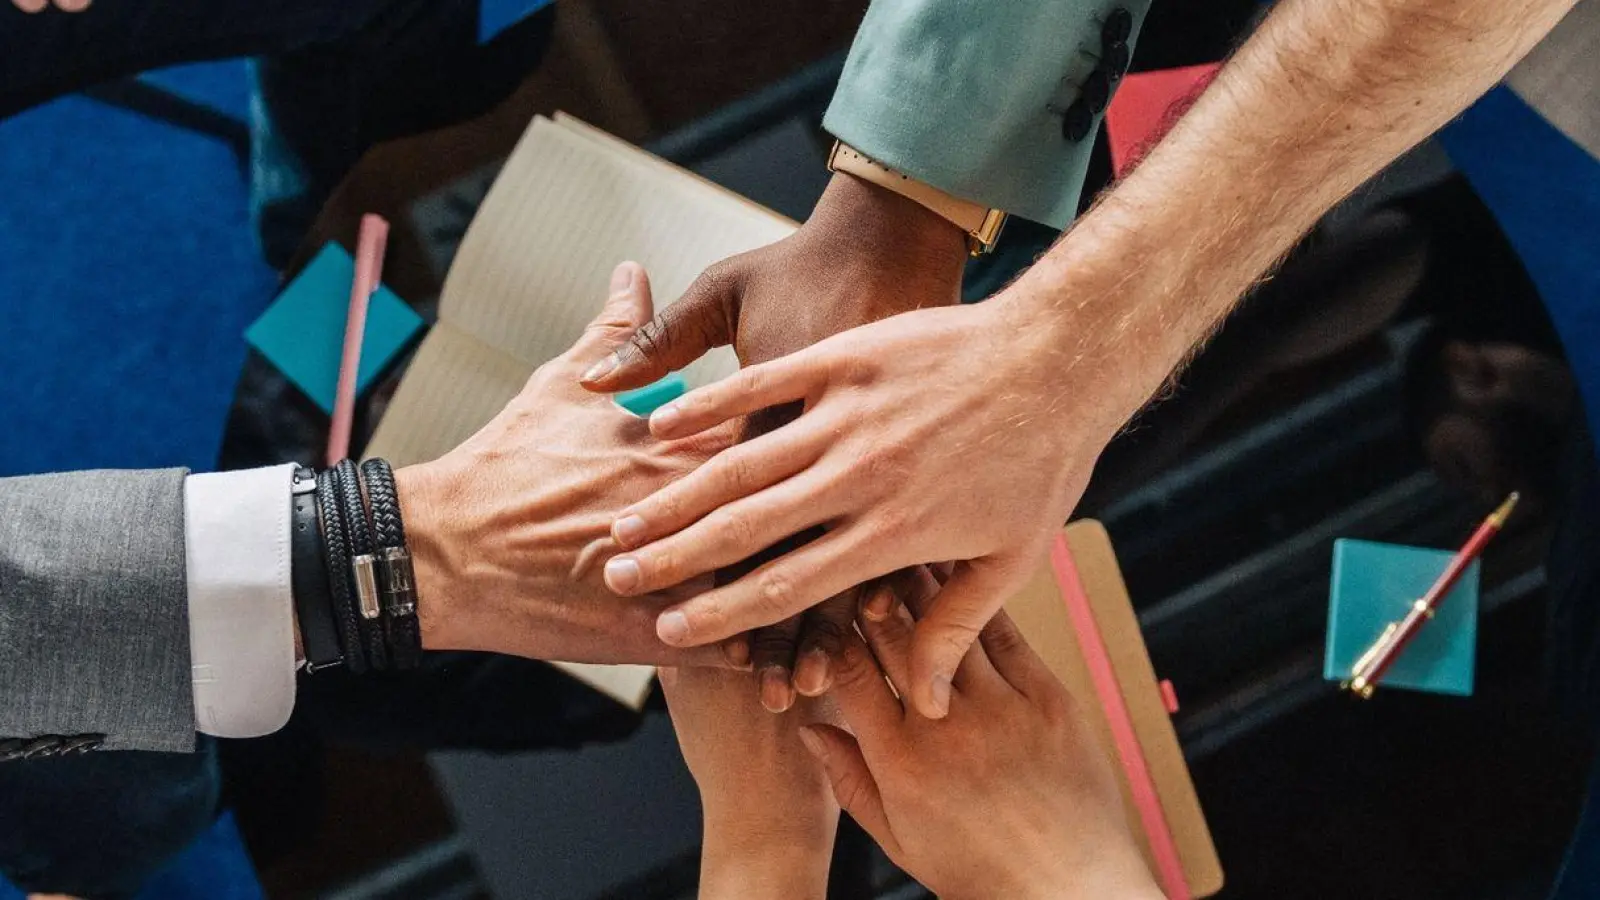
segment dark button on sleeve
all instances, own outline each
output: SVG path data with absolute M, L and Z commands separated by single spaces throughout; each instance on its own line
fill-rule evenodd
M 1110 98 L 1111 79 L 1103 69 L 1096 69 L 1086 80 L 1082 89 L 1080 101 L 1086 105 L 1091 115 L 1099 115 L 1105 110 Z
M 1131 61 L 1131 52 L 1126 42 L 1118 42 L 1105 48 L 1099 67 L 1106 72 L 1112 84 L 1118 83 L 1126 73 Z
M 1133 18 L 1129 10 L 1123 7 L 1117 7 L 1109 13 L 1102 26 L 1102 47 L 1108 47 L 1120 43 L 1125 43 L 1130 35 L 1133 24 Z
M 1063 138 L 1074 143 L 1081 141 L 1087 137 L 1092 128 L 1094 121 L 1094 115 L 1087 106 L 1084 99 L 1080 97 L 1078 101 L 1073 103 L 1063 116 L 1062 129 Z

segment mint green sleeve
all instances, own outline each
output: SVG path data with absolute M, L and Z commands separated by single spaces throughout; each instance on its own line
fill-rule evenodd
M 1073 141 L 1063 134 L 1063 119 L 1106 54 L 1101 29 L 1111 15 L 1131 16 L 1132 28 L 1125 41 L 1130 51 L 1151 0 L 874 0 L 854 41 L 823 126 L 836 137 L 875 160 L 957 196 L 1063 229 L 1075 215 L 1100 110 L 1095 110 L 1088 135 Z

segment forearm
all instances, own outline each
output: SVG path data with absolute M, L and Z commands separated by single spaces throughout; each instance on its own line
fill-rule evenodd
M 699 900 L 820 900 L 826 896 L 828 873 L 835 833 L 836 817 L 822 828 L 796 830 L 777 828 L 763 834 L 737 816 L 720 816 L 714 812 L 707 812 L 702 849 Z M 772 805 L 763 811 L 772 816 L 783 816 L 787 810 L 781 805 Z
M 1572 0 L 1287 0 L 1278 6 L 1166 139 L 1017 285 L 1050 320 L 1072 329 L 1081 357 L 1138 360 L 1138 376 L 1123 371 L 1119 380 L 1122 405 L 1138 408 L 1247 291 L 1335 202 L 1446 122 L 1497 81 L 1572 5 Z

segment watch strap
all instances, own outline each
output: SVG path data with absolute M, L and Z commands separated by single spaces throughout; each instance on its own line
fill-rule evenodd
M 1003 211 L 957 197 L 876 161 L 841 141 L 836 141 L 829 159 L 829 171 L 843 172 L 906 197 L 949 221 L 967 234 L 972 255 L 980 255 L 993 249 L 1006 217 Z

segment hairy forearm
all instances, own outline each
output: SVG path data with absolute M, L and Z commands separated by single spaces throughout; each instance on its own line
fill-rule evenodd
M 1124 415 L 1141 406 L 1244 294 L 1334 203 L 1453 117 L 1496 82 L 1570 9 L 1575 0 L 1283 0 L 1225 67 L 1213 84 L 1137 170 L 1116 187 L 1016 287 L 1034 309 L 1067 326 L 1074 359 L 1122 360 L 1114 382 Z

